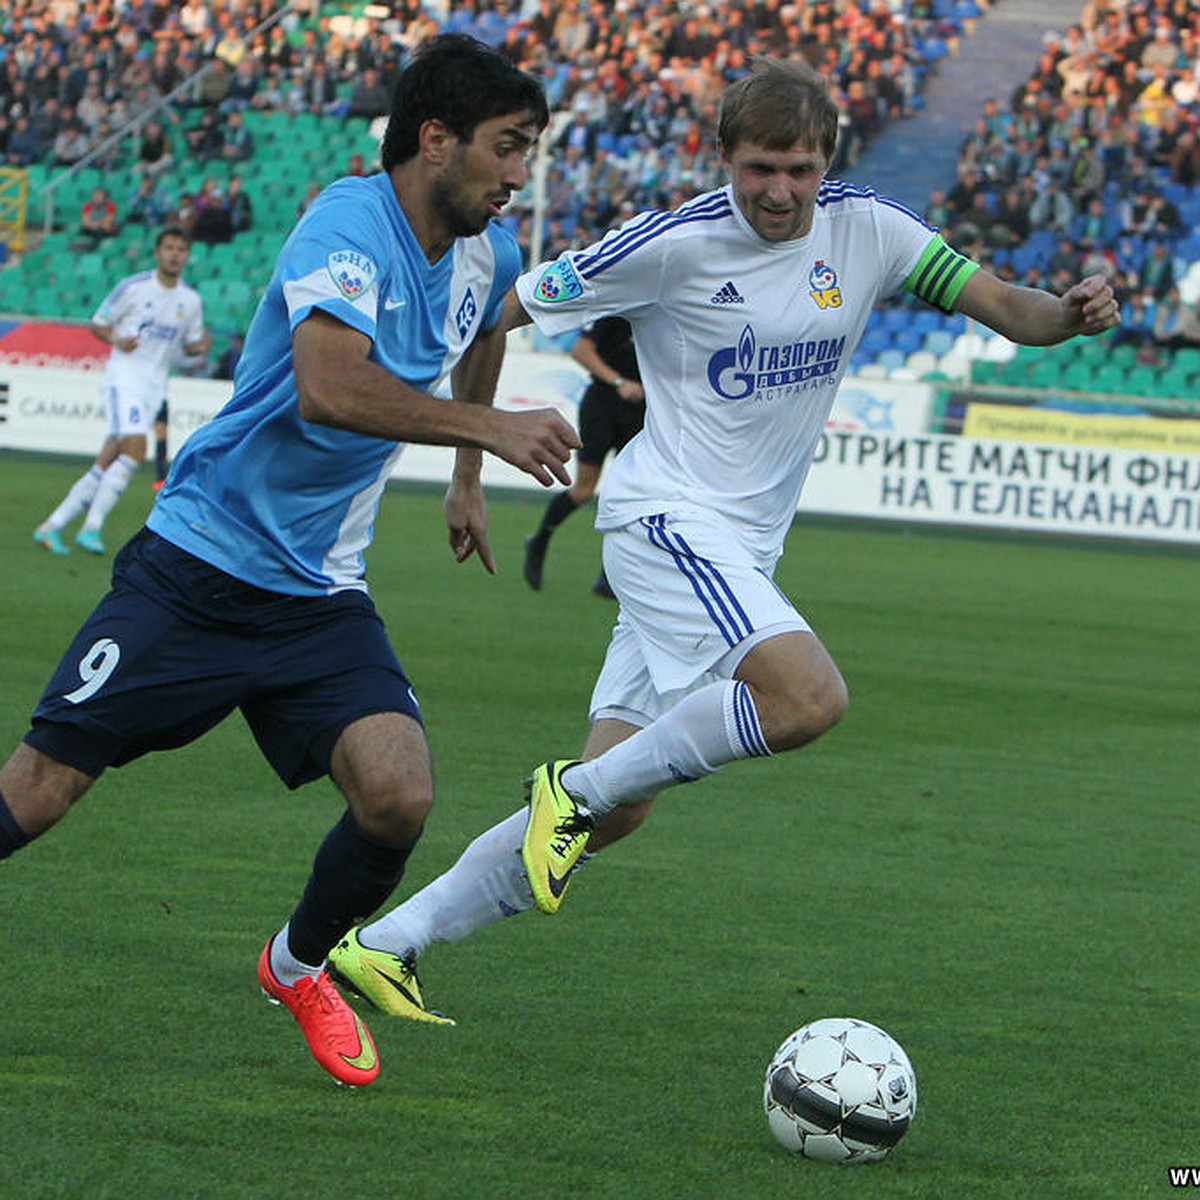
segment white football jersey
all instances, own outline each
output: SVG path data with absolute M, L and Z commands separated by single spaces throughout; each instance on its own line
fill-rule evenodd
M 138 336 L 138 346 L 128 353 L 114 346 L 105 369 L 104 386 L 141 395 L 147 403 L 156 403 L 165 397 L 169 371 L 183 355 L 183 344 L 197 342 L 203 334 L 203 311 L 201 297 L 195 290 L 181 281 L 171 288 L 164 287 L 153 270 L 126 277 L 103 300 L 92 319 L 93 323 L 112 328 L 117 337 Z
M 522 276 L 517 285 L 522 304 L 543 331 L 554 336 L 610 314 L 623 314 L 632 325 L 647 405 L 644 429 L 624 448 L 606 472 L 596 524 L 603 531 L 663 511 L 684 512 L 691 506 L 718 511 L 738 526 L 749 548 L 769 572 L 778 558 L 838 387 L 877 300 L 904 287 L 927 294 L 931 242 L 950 260 L 962 262 L 917 215 L 872 191 L 828 180 L 820 188 L 811 232 L 802 238 L 774 244 L 758 236 L 738 209 L 728 187 L 701 195 L 672 212 L 645 212 L 586 249 L 572 251 Z

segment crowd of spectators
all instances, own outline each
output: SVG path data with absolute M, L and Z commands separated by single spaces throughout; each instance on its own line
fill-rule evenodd
M 938 0 L 944 10 L 936 17 L 929 0 L 815 0 L 727 0 L 719 5 L 679 0 L 524 0 L 466 0 L 450 4 L 400 0 L 357 18 L 290 12 L 271 24 L 274 8 L 257 0 L 140 0 L 116 6 L 105 0 L 14 0 L 0 17 L 0 161 L 19 166 L 42 162 L 65 168 L 86 160 L 126 179 L 109 190 L 122 204 L 121 220 L 147 223 L 158 213 L 182 162 L 246 162 L 256 151 L 242 114 L 247 110 L 373 120 L 386 114 L 394 77 L 420 42 L 443 30 L 463 30 L 487 42 L 542 79 L 554 107 L 569 116 L 551 171 L 547 252 L 603 232 L 622 208 L 671 204 L 720 180 L 712 132 L 719 92 L 761 52 L 804 57 L 827 77 L 846 110 L 841 160 L 852 161 L 868 138 L 918 105 L 920 78 L 979 12 L 973 0 Z M 185 217 L 208 200 L 194 194 L 169 196 L 168 215 Z M 105 145 L 132 121 L 136 136 Z M 159 182 L 149 188 L 137 177 L 147 175 Z
M 1135 342 L 1143 362 L 1156 363 L 1165 351 L 1200 343 L 1193 302 L 1180 299 L 1180 273 L 1200 261 L 1197 219 L 1200 215 L 1200 5 L 1194 0 L 1088 0 L 1077 25 L 1044 36 L 1043 51 L 1030 76 L 1007 99 L 988 99 L 962 144 L 956 180 L 949 189 L 932 194 L 927 215 L 958 247 L 986 262 L 1004 276 L 1061 292 L 1084 271 L 1102 271 L 1116 283 L 1125 311 L 1124 325 L 1113 340 Z
M 84 161 L 104 168 L 118 223 L 150 226 L 178 220 L 201 240 L 224 241 L 251 227 L 251 199 L 234 173 L 257 154 L 245 113 L 316 114 L 332 122 L 383 117 L 395 76 L 421 41 L 443 30 L 468 31 L 542 79 L 557 115 L 548 170 L 542 254 L 591 240 L 637 209 L 674 205 L 722 179 L 713 135 L 720 92 L 761 53 L 802 57 L 826 77 L 845 114 L 834 174 L 856 158 L 866 141 L 919 108 L 922 78 L 971 26 L 987 0 L 626 0 L 395 0 L 358 17 L 292 10 L 271 23 L 276 8 L 258 0 L 14 0 L 0 14 L 0 162 L 68 167 Z M 1009 276 L 1056 289 L 1084 268 L 1107 270 L 1155 321 L 1178 300 L 1177 248 L 1192 230 L 1170 196 L 1200 183 L 1197 92 L 1200 85 L 1200 0 L 1084 0 L 1078 25 L 1046 38 L 1040 62 L 1012 96 L 988 101 L 964 139 L 956 181 L 931 197 L 927 216 L 953 243 Z M 533 240 L 530 194 L 525 193 L 507 216 L 528 252 Z M 181 167 L 200 163 L 223 166 L 198 191 L 180 192 Z M 311 197 L 299 196 L 276 218 L 287 222 Z M 112 133 L 134 122 L 135 134 L 114 142 Z

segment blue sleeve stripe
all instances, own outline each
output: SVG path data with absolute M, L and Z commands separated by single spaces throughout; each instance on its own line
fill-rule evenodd
M 642 214 L 623 229 L 602 239 L 591 252 L 575 256 L 574 265 L 581 277 L 590 278 L 619 262 L 635 250 L 665 233 L 691 222 L 718 220 L 727 217 L 731 210 L 728 198 L 722 190 L 702 196 L 674 211 Z
M 899 212 L 916 221 L 925 228 L 933 232 L 933 228 L 918 214 L 904 205 L 867 187 L 861 187 L 838 180 L 828 180 L 821 186 L 817 202 L 820 207 L 854 198 L 870 199 L 883 206 Z

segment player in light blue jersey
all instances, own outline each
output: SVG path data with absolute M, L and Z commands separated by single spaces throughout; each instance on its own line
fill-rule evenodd
M 55 824 L 106 768 L 190 741 L 239 708 L 269 762 L 289 788 L 328 774 L 345 796 L 346 808 L 320 847 L 302 898 L 284 927 L 264 946 L 257 973 L 264 993 L 293 1012 L 316 1060 L 342 1084 L 370 1084 L 380 1069 L 371 1036 L 329 980 L 325 955 L 350 927 L 377 908 L 397 886 L 432 803 L 432 772 L 418 702 L 367 594 L 363 559 L 387 477 L 405 441 L 457 447 L 445 508 L 452 551 L 460 563 L 474 554 L 493 572 L 480 474 L 482 451 L 492 452 L 546 484 L 571 482 L 565 465 L 579 438 L 554 409 L 509 414 L 490 407 L 504 351 L 503 302 L 520 269 L 516 241 L 492 222 L 527 179 L 527 159 L 549 116 L 539 83 L 470 37 L 447 35 L 428 42 L 398 80 L 378 176 L 338 180 L 310 208 L 287 241 L 248 334 L 229 405 L 186 441 L 145 529 L 116 557 L 112 589 L 82 628 L 42 696 L 25 739 L 0 771 L 0 860 Z M 448 380 L 454 399 L 433 395 Z
M 838 386 L 877 299 L 904 289 L 945 310 L 965 312 L 1016 341 L 1046 345 L 1115 326 L 1119 308 L 1104 278 L 1086 278 L 1061 296 L 1004 283 L 958 254 L 913 213 L 873 192 L 824 179 L 836 146 L 838 111 L 819 76 L 800 64 L 761 61 L 724 96 L 717 138 L 730 183 L 669 213 L 647 212 L 601 240 L 521 276 L 512 305 L 514 323 L 531 317 L 552 336 L 613 313 L 632 324 L 646 402 L 645 428 L 615 457 L 604 482 L 598 516 L 606 573 L 620 603 L 618 620 L 591 702 L 592 728 L 580 764 L 561 760 L 537 768 L 530 782 L 531 804 L 479 836 L 450 870 L 377 922 L 351 933 L 330 955 L 334 971 L 372 988 L 374 1002 L 400 1015 L 412 1015 L 378 979 L 396 958 L 409 962 L 429 946 L 534 906 L 555 912 L 584 847 L 598 850 L 639 827 L 658 792 L 711 774 L 726 763 L 803 747 L 832 728 L 846 711 L 847 688 L 828 650 L 771 578 Z

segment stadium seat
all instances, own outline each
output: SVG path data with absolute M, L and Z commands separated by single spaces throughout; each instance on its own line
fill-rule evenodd
M 892 335 L 892 347 L 906 355 L 917 352 L 921 349 L 924 341 L 924 335 L 916 329 L 910 328 L 902 328 L 894 331 Z
M 1000 364 L 983 361 L 969 363 L 972 382 L 979 384 L 1001 384 L 1006 382 L 1001 375 Z
M 973 360 L 982 358 L 985 350 L 985 340 L 978 332 L 965 332 L 958 335 L 954 344 L 954 352 L 966 358 Z
M 1172 364 L 1158 375 L 1157 382 L 1158 394 L 1164 398 L 1184 400 L 1194 400 L 1196 396 L 1196 377 L 1187 372 L 1186 368 L 1180 368 L 1176 364 Z
M 905 365 L 918 377 L 925 373 L 932 371 L 936 368 L 937 356 L 925 350 L 921 350 L 908 354 Z
M 983 356 L 989 360 L 1003 363 L 1011 361 L 1016 351 L 1016 344 L 1002 335 L 994 334 L 984 339 Z
M 1087 363 L 1077 362 L 1066 367 L 1061 373 L 1061 382 L 1063 387 L 1073 391 L 1091 391 L 1093 383 L 1093 373 L 1091 368 Z
M 936 368 L 937 372 L 950 379 L 957 380 L 965 378 L 971 362 L 964 356 L 957 354 L 952 350 L 939 358 Z
M 926 351 L 940 358 L 949 352 L 954 345 L 954 335 L 948 330 L 939 328 L 933 330 L 926 334 L 922 347 Z
M 1124 394 L 1126 389 L 1126 369 L 1110 362 L 1093 369 L 1092 376 L 1092 389 L 1100 393 L 1116 395 Z

